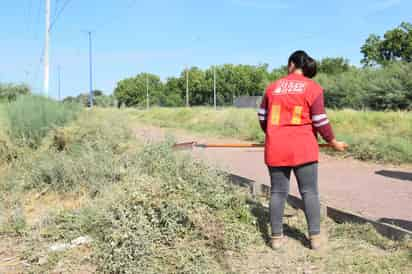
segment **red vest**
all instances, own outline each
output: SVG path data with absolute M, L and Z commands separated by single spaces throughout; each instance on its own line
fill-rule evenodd
M 310 108 L 316 98 L 323 92 L 321 87 L 312 80 L 301 75 L 295 74 L 291 74 L 271 84 L 267 89 L 264 102 L 261 106 L 267 110 L 267 120 L 265 150 L 265 161 L 268 166 L 295 166 L 318 161 L 318 157 L 319 151 L 316 137 L 313 130 L 311 117 Z

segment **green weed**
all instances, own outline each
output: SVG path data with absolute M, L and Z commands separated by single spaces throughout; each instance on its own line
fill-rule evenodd
M 342 110 L 330 110 L 328 114 L 337 137 L 350 145 L 348 154 L 357 159 L 368 161 L 388 162 L 397 164 L 404 163 L 412 163 L 412 112 L 385 112 Z M 242 109 L 226 108 L 216 111 L 211 108 L 192 108 L 188 109 L 170 108 L 155 108 L 149 111 L 130 111 L 138 120 L 162 127 L 177 128 L 182 128 L 199 133 L 210 135 L 230 137 L 258 142 L 264 142 L 264 135 L 259 126 L 256 111 L 249 109 Z M 324 151 L 331 153 L 330 149 Z
M 39 146 L 43 137 L 45 137 L 51 128 L 61 126 L 74 119 L 81 108 L 79 105 L 71 104 L 62 104 L 46 98 L 38 96 L 19 96 L 17 100 L 10 103 L 5 106 L 6 117 L 8 124 L 8 133 L 12 142 L 19 145 L 23 144 L 35 148 Z
M 306 224 L 303 211 L 290 218 L 285 218 L 285 233 L 290 239 L 291 244 L 283 252 L 273 252 L 265 244 L 269 237 L 269 213 L 261 203 L 251 200 L 246 190 L 230 185 L 226 174 L 193 159 L 188 154 L 172 152 L 172 139 L 159 144 L 139 145 L 128 129 L 129 111 L 96 109 L 90 112 L 82 112 L 78 119 L 63 128 L 50 131 L 37 150 L 28 150 L 25 158 L 18 158 L 10 163 L 0 178 L 0 215 L 5 221 L 0 233 L 9 236 L 20 235 L 26 251 L 22 256 L 30 265 L 26 270 L 33 272 L 52 272 L 63 269 L 75 271 L 85 262 L 99 273 L 252 273 L 259 271 L 291 273 L 302 272 L 306 269 L 314 269 L 319 273 L 407 273 L 412 269 L 409 250 L 406 245 L 383 238 L 370 226 L 337 224 L 328 219 L 324 220 L 324 226 L 330 236 L 325 253 L 315 253 L 306 248 Z M 29 193 L 59 192 L 58 197 L 68 197 L 80 192 L 84 193 L 86 201 L 73 209 L 46 210 L 41 217 L 25 215 L 25 198 Z M 46 254 L 47 247 L 56 242 L 69 242 L 77 237 L 87 235 L 94 239 L 91 248 L 80 248 L 60 253 Z M 231 131 L 237 131 L 240 126 L 234 122 Z M 34 197 L 27 198 L 41 203 Z M 40 259 L 44 261 L 45 265 L 40 265 Z

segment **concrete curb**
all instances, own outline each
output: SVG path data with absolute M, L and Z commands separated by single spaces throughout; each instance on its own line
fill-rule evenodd
M 323 216 L 326 216 L 338 223 L 352 223 L 365 224 L 367 223 L 373 225 L 377 232 L 386 237 L 393 240 L 401 240 L 407 237 L 412 238 L 412 231 L 388 224 L 364 217 L 357 214 L 323 204 L 322 205 L 322 212 Z M 256 197 L 260 196 L 268 199 L 270 196 L 270 187 L 247 178 L 233 174 L 229 174 L 229 178 L 232 183 L 239 186 L 249 188 L 253 196 Z M 304 209 L 303 201 L 300 198 L 290 194 L 287 201 L 289 205 L 296 209 Z

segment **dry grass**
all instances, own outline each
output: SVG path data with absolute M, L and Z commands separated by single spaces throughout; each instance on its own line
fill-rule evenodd
M 412 163 L 412 112 L 383 112 L 344 110 L 335 111 L 330 110 L 328 114 L 338 138 L 350 144 L 348 155 L 361 160 L 396 163 L 394 164 Z M 224 136 L 258 142 L 264 142 L 264 136 L 259 126 L 255 109 L 246 109 L 224 108 L 217 111 L 211 108 L 154 108 L 149 111 L 128 110 L 128 112 L 140 121 L 153 125 L 171 128 L 182 128 L 207 135 Z
M 379 236 L 372 227 L 348 224 L 340 225 L 326 219 L 323 224 L 329 235 L 329 242 L 322 252 L 314 252 L 307 248 L 306 227 L 303 212 L 285 220 L 285 230 L 290 240 L 281 252 L 272 251 L 267 245 L 269 234 L 268 213 L 261 203 L 251 200 L 244 190 L 229 185 L 226 175 L 188 157 L 171 151 L 169 143 L 142 147 L 131 135 L 122 133 L 129 120 L 129 113 L 115 110 L 96 110 L 87 114 L 87 119 L 79 120 L 59 131 L 58 144 L 63 144 L 62 149 L 56 149 L 55 131 L 45 139 L 41 148 L 30 153 L 55 155 L 45 159 L 47 166 L 60 167 L 51 163 L 56 155 L 70 154 L 72 150 L 81 151 L 92 142 L 95 155 L 115 155 L 115 160 L 109 163 L 118 168 L 113 169 L 97 157 L 92 166 L 85 163 L 92 159 L 79 152 L 59 160 L 76 162 L 75 167 L 83 166 L 83 172 L 90 177 L 67 177 L 74 180 L 71 185 L 60 185 L 57 179 L 50 189 L 43 183 L 27 189 L 17 186 L 28 182 L 16 181 L 16 187 L 4 187 L 6 174 L 0 173 L 0 214 L 3 218 L 0 224 L 0 272 L 11 273 L 94 273 L 273 273 L 412 273 L 411 251 L 405 242 L 394 242 Z M 48 247 L 55 242 L 66 242 L 83 235 L 93 236 L 94 242 L 89 246 L 83 246 L 63 252 L 48 252 Z M 114 180 L 107 180 L 95 171 L 96 167 L 102 169 L 104 174 L 109 174 L 106 169 L 115 170 L 121 167 L 121 176 Z M 37 171 L 28 165 L 24 171 L 29 182 L 38 176 Z M 11 163 L 3 170 L 7 173 L 19 172 L 22 168 Z M 101 150 L 109 150 L 110 154 L 100 154 Z M 89 183 L 84 182 L 84 178 L 89 178 Z M 60 166 L 70 165 L 60 162 Z

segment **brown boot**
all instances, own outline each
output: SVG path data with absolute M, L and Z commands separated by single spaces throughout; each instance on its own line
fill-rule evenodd
M 278 250 L 282 247 L 283 247 L 286 242 L 287 242 L 287 238 L 285 236 L 281 235 L 279 236 L 272 236 L 271 241 L 271 245 L 272 249 L 277 250 Z
M 310 245 L 312 250 L 319 250 L 321 248 L 322 244 L 322 238 L 320 234 L 318 235 L 314 235 L 310 236 Z

